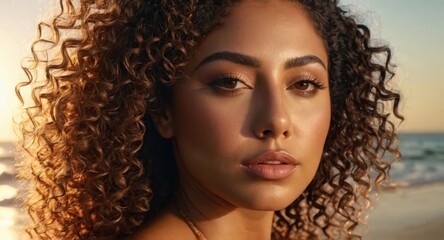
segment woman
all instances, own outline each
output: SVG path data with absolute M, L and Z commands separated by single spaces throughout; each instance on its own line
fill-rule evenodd
M 389 47 L 370 47 L 370 31 L 363 25 L 359 25 L 340 8 L 337 1 L 139 1 L 135 0 L 105 1 L 80 1 L 77 5 L 68 0 L 62 2 L 62 13 L 49 25 L 40 25 L 52 28 L 55 34 L 50 39 L 42 34 L 33 46 L 34 65 L 26 69 L 30 80 L 17 88 L 39 81 L 30 71 L 45 67 L 46 82 L 34 87 L 33 95 L 36 106 L 27 109 L 28 119 L 22 121 L 23 147 L 29 154 L 21 163 L 21 178 L 34 183 L 28 189 L 25 203 L 33 222 L 28 229 L 29 236 L 39 238 L 76 239 L 117 238 L 144 239 L 277 239 L 360 238 L 357 227 L 369 202 L 368 194 L 373 185 L 378 186 L 386 179 L 391 160 L 382 157 L 398 156 L 394 119 L 403 117 L 398 113 L 399 94 L 387 87 L 392 76 Z M 53 43 L 49 49 L 39 52 L 46 43 Z

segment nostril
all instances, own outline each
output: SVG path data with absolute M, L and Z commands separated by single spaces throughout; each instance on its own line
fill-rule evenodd
M 290 135 L 289 131 L 285 131 L 278 135 L 279 134 L 275 134 L 275 132 L 271 130 L 265 130 L 261 132 L 260 137 L 263 138 L 267 138 L 272 137 L 270 138 L 279 137 L 277 136 L 281 135 L 285 138 L 288 138 Z
M 263 136 L 265 137 L 266 136 L 273 135 L 273 132 L 270 130 L 267 130 L 263 131 Z
M 284 131 L 283 134 L 285 138 L 288 138 L 290 135 L 288 131 Z
M 266 130 L 261 134 L 265 134 L 263 135 L 266 136 L 274 133 L 270 130 Z

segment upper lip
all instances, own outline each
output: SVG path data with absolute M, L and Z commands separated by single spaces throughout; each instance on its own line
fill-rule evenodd
M 242 165 L 248 166 L 249 165 L 265 163 L 270 162 L 270 164 L 274 161 L 278 161 L 282 164 L 297 165 L 299 165 L 299 163 L 292 155 L 285 151 L 281 150 L 269 150 L 264 152 L 263 152 L 248 160 L 242 163 Z

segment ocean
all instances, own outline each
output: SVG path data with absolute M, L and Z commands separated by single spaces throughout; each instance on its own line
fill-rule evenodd
M 403 186 L 409 186 L 439 182 L 444 182 L 444 133 L 440 134 L 417 134 L 400 134 L 400 148 L 402 155 L 401 161 L 393 163 L 390 175 L 393 182 Z M 0 232 L 2 235 L 1 239 L 12 239 L 10 240 L 20 239 L 20 226 L 23 219 L 23 211 L 15 206 L 18 185 L 14 178 L 14 167 L 13 163 L 14 145 L 10 142 L 0 142 Z
M 14 151 L 14 147 L 13 143 L 7 142 L 0 142 L 0 227 L 1 239 L 16 240 L 21 239 L 20 236 L 20 226 L 21 226 L 20 222 L 24 215 L 25 214 L 19 213 L 23 211 L 15 206 L 15 202 L 17 194 L 17 189 L 18 185 L 14 177 L 14 164 L 13 159 Z
M 444 181 L 444 134 L 432 134 L 400 134 L 400 149 L 402 156 L 400 161 L 393 164 L 390 173 L 391 179 L 396 183 L 409 186 Z

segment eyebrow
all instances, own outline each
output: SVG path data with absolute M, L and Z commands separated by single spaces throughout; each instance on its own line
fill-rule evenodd
M 257 68 L 260 67 L 260 61 L 257 59 L 253 57 L 238 53 L 234 52 L 225 51 L 223 52 L 217 52 L 212 54 L 208 56 L 204 59 L 196 66 L 194 70 L 196 70 L 200 67 L 214 61 L 221 60 L 226 60 L 237 64 L 244 65 Z
M 306 56 L 292 58 L 288 60 L 285 64 L 285 69 L 304 66 L 310 64 L 317 63 L 321 65 L 324 69 L 327 69 L 325 64 L 319 57 L 312 55 L 304 55 Z
M 257 68 L 261 66 L 260 60 L 254 57 L 246 55 L 239 53 L 227 51 L 217 52 L 210 55 L 203 59 L 193 70 L 195 71 L 202 66 L 214 61 L 220 60 L 224 60 L 232 62 L 238 64 Z M 304 55 L 306 56 L 296 57 L 289 59 L 285 62 L 285 69 L 293 68 L 298 67 L 304 66 L 310 64 L 317 63 L 321 65 L 326 70 L 326 64 L 318 57 L 314 55 Z

